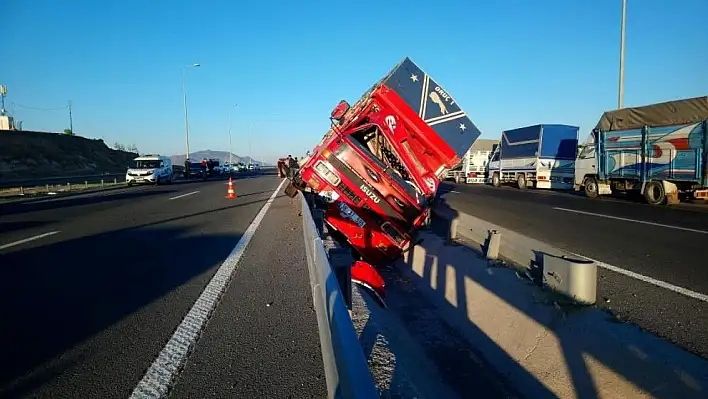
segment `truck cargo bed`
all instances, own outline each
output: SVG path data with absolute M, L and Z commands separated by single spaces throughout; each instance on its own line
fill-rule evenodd
M 398 94 L 407 104 L 422 119 L 462 158 L 473 143 L 481 134 L 479 130 L 450 94 L 410 59 L 407 57 L 379 82 L 388 87 Z

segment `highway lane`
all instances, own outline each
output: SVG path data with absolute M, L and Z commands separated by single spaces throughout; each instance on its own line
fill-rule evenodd
M 11 360 L 0 363 L 0 396 L 125 398 L 130 394 L 223 261 L 229 254 L 280 181 L 270 176 L 236 180 L 237 201 L 226 200 L 226 180 L 131 188 L 46 200 L 3 204 L 0 219 L 0 246 L 52 231 L 57 233 L 0 250 L 0 299 L 3 303 L 0 358 Z M 304 381 L 310 395 L 318 396 L 326 388 L 309 377 L 323 371 L 309 289 L 295 293 L 295 288 L 308 287 L 306 268 L 295 259 L 291 264 L 297 265 L 288 276 L 270 274 L 268 267 L 279 270 L 282 257 L 261 258 L 258 269 L 263 272 L 251 274 L 253 286 L 264 287 L 283 277 L 289 286 L 279 288 L 301 313 L 290 311 L 288 315 L 299 323 L 266 324 L 281 336 L 290 334 L 301 343 L 300 349 L 309 355 L 314 345 L 318 357 L 286 357 L 276 360 L 292 370 L 291 377 L 274 386 L 281 394 L 296 384 L 301 392 Z M 266 308 L 264 297 L 252 296 L 230 286 L 225 295 L 234 297 L 239 307 L 228 306 L 223 312 L 256 314 Z M 274 356 L 283 352 L 298 353 L 290 341 L 272 340 L 254 342 Z M 258 316 L 232 326 L 246 336 L 258 338 L 250 329 L 264 328 Z M 239 370 L 239 377 L 256 384 L 262 377 L 252 368 Z M 259 234 L 257 229 L 256 238 L 246 250 L 245 258 L 261 244 L 254 245 Z M 252 357 L 244 360 L 256 365 L 262 359 Z M 263 223 L 278 223 L 281 219 L 267 219 Z M 220 380 L 238 386 L 238 381 Z M 233 352 L 233 357 L 245 355 Z
M 484 185 L 470 185 L 444 184 L 445 199 L 453 208 L 526 235 L 546 242 L 559 248 L 703 294 L 708 294 L 708 247 L 705 243 L 708 236 L 708 212 L 692 211 L 690 207 L 673 208 L 654 207 L 622 200 L 592 200 L 571 194 L 536 190 L 520 190 L 513 188 L 495 188 Z M 629 321 L 671 340 L 704 357 L 708 356 L 708 303 L 604 269 L 599 269 L 599 305 L 612 311 L 621 319 Z

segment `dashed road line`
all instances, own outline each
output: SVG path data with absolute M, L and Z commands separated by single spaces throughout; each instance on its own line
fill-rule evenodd
M 172 200 L 181 198 L 195 194 L 199 193 L 201 191 L 195 191 L 188 193 L 184 194 L 169 198 L 169 200 Z
M 634 272 L 600 261 L 579 254 L 571 253 L 573 255 L 594 262 L 597 266 L 623 275 L 651 284 L 683 295 L 689 297 L 708 303 L 708 295 L 700 293 L 650 277 Z
M 130 397 L 132 399 L 155 398 L 162 398 L 166 397 L 180 370 L 185 363 L 190 352 L 194 346 L 208 318 L 215 308 L 220 297 L 230 280 L 241 257 L 264 217 L 286 180 L 283 180 L 261 209 L 231 252 L 221 265 L 211 280 L 175 331 L 170 339 L 135 388 Z
M 0 245 L 0 250 L 23 244 L 29 242 L 43 238 L 59 233 L 59 231 L 52 231 L 50 232 L 44 233 L 39 235 L 27 238 L 17 241 L 2 245 Z
M 564 208 L 556 207 L 552 208 L 556 210 L 575 213 L 618 220 L 661 227 L 703 234 L 708 234 L 708 230 L 702 230 L 678 226 L 651 222 L 632 219 L 602 214 L 582 211 Z

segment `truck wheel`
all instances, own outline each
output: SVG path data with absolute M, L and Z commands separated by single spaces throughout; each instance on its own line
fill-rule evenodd
M 523 189 L 522 190 L 527 188 L 527 183 L 526 179 L 525 174 L 519 174 L 517 178 L 517 184 L 519 189 Z
M 494 173 L 492 177 L 492 184 L 493 186 L 498 188 L 501 187 L 501 183 L 499 173 Z
M 666 200 L 666 195 L 663 184 L 659 181 L 649 181 L 645 187 L 644 193 L 644 197 L 647 202 L 652 205 L 661 205 L 665 204 Z
M 598 184 L 596 179 L 592 177 L 587 177 L 584 182 L 584 190 L 586 197 L 593 199 L 597 198 L 599 197 L 599 193 Z

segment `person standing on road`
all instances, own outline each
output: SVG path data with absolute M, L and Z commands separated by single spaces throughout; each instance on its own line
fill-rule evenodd
M 290 156 L 289 159 L 289 163 L 288 165 L 290 174 L 289 178 L 292 180 L 297 172 L 298 168 L 299 170 L 299 165 L 296 157 L 294 158 Z
M 288 155 L 285 161 L 286 175 L 288 179 L 292 180 L 294 170 L 293 169 L 293 160 L 292 155 Z

